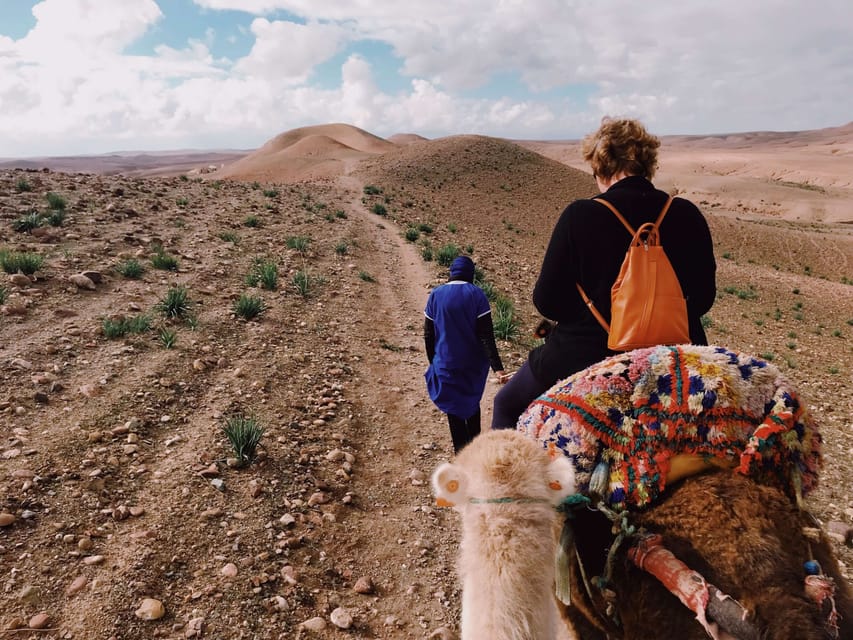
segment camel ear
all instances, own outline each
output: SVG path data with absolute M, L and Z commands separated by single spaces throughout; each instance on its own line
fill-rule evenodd
M 460 467 L 450 463 L 444 463 L 437 468 L 433 474 L 432 479 L 433 490 L 436 497 L 436 505 L 442 507 L 455 507 L 467 499 L 467 481 L 465 473 Z
M 563 501 L 564 498 L 576 492 L 575 473 L 574 466 L 570 459 L 562 455 L 558 455 L 552 459 L 548 466 L 547 473 L 548 486 L 551 491 L 551 496 L 555 505 Z

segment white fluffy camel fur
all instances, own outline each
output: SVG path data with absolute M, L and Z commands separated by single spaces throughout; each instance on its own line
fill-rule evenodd
M 458 570 L 462 581 L 461 640 L 542 640 L 556 637 L 559 617 L 553 594 L 554 566 L 558 519 L 555 506 L 575 490 L 574 467 L 564 455 L 551 459 L 539 443 L 514 431 L 502 430 L 483 433 L 461 451 L 453 463 L 446 463 L 437 468 L 431 478 L 438 505 L 451 506 L 461 514 L 462 528 Z

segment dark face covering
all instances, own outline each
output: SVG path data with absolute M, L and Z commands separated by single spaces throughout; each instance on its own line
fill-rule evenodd
M 473 282 L 474 274 L 474 264 L 470 257 L 464 256 L 458 256 L 452 263 L 450 267 L 450 280 L 462 280 L 468 282 Z

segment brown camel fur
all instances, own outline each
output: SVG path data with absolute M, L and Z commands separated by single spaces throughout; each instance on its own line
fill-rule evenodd
M 480 434 L 450 465 L 441 465 L 432 478 L 438 501 L 451 503 L 463 518 L 459 568 L 463 583 L 462 639 L 551 640 L 555 635 L 553 606 L 555 527 L 563 518 L 553 507 L 574 486 L 573 470 L 560 466 L 563 456 L 553 459 L 533 440 L 511 430 Z M 835 603 L 839 616 L 839 639 L 853 639 L 853 596 L 822 533 L 811 541 L 802 530 L 816 525 L 780 489 L 761 485 L 727 470 L 696 475 L 668 486 L 660 501 L 632 515 L 632 523 L 662 535 L 668 548 L 711 583 L 743 604 L 764 640 L 827 640 L 826 618 L 804 592 L 804 561 L 815 558 L 836 584 Z M 610 587 L 615 595 L 614 606 L 620 624 L 617 628 L 605 615 L 600 592 L 592 587 L 592 603 L 580 583 L 577 562 L 573 562 L 572 605 L 562 609 L 582 639 L 703 640 L 709 637 L 690 612 L 652 576 L 632 566 L 623 545 L 615 555 Z M 600 512 L 575 508 L 572 518 L 578 552 L 584 557 L 584 569 L 588 577 L 602 575 L 610 542 L 610 522 L 600 518 Z

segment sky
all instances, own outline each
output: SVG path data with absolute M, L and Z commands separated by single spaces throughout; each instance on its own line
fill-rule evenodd
M 346 122 L 383 137 L 410 132 L 430 138 L 459 134 L 478 134 L 517 139 L 576 139 L 595 129 L 604 115 L 637 117 L 656 135 L 804 130 L 843 125 L 853 120 L 853 3 L 848 0 L 696 0 L 640 2 L 625 0 L 0 0 L 0 157 L 95 154 L 126 150 L 254 149 L 281 132 L 308 125 Z

